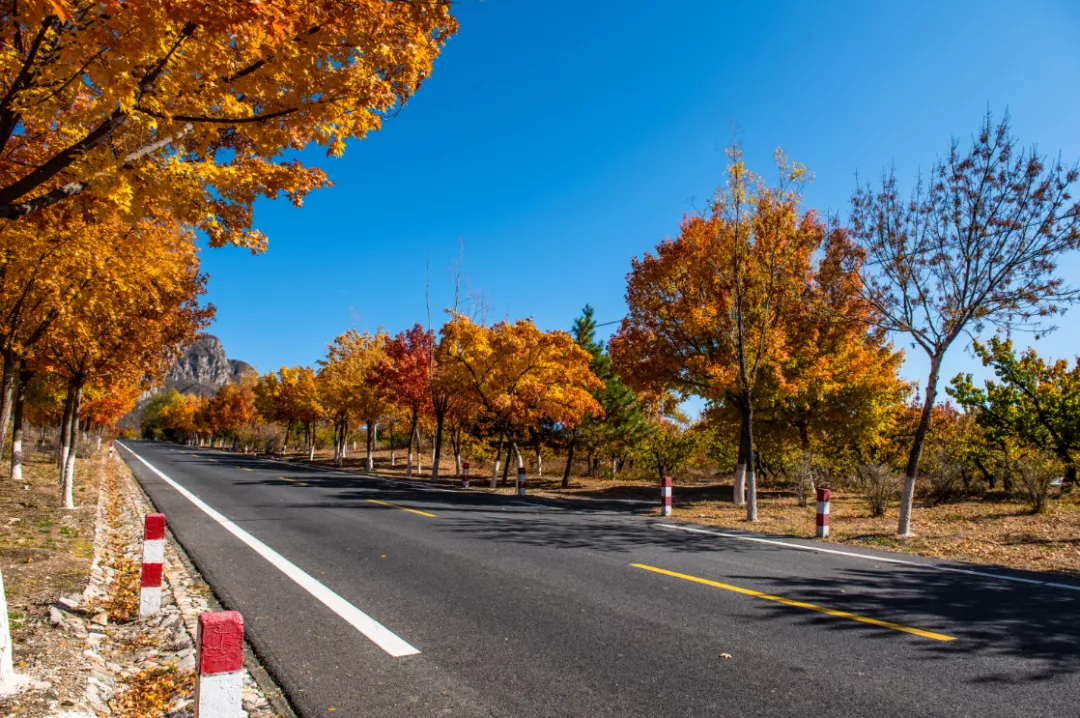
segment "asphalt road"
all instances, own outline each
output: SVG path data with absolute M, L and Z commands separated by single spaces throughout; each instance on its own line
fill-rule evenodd
M 598 508 L 432 488 L 160 443 L 127 442 L 121 454 L 223 603 L 243 613 L 249 641 L 302 716 L 386 718 L 428 716 L 538 717 L 827 716 L 1080 716 L 1080 589 L 1022 581 L 1060 581 L 1048 575 L 997 572 L 998 576 L 970 575 L 987 569 L 795 540 L 756 540 L 749 534 L 728 533 Z

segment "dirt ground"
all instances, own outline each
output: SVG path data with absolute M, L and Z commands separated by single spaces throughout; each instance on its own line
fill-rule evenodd
M 74 489 L 76 509 L 61 510 L 57 470 L 51 456 L 35 453 L 24 467 L 24 481 L 16 484 L 9 480 L 9 462 L 0 462 L 0 569 L 3 573 L 15 652 L 16 671 L 50 683 L 52 688 L 44 692 L 34 692 L 0 700 L 0 716 L 39 716 L 47 714 L 49 702 L 75 693 L 75 687 L 85 680 L 71 657 L 83 649 L 73 644 L 78 640 L 56 640 L 57 634 L 48 621 L 48 608 L 62 596 L 79 596 L 86 584 L 93 555 L 94 524 L 98 492 L 98 458 L 78 460 Z
M 855 492 L 834 489 L 832 494 L 830 543 L 859 545 L 899 552 L 1028 570 L 1056 572 L 1080 578 L 1080 494 L 1066 494 L 1054 497 L 1046 514 L 1034 516 L 1024 502 L 1000 492 L 989 492 L 979 499 L 961 500 L 926 508 L 917 499 L 912 522 L 914 537 L 903 539 L 896 536 L 898 506 L 894 505 L 884 518 L 872 518 L 867 502 Z M 695 523 L 793 537 L 813 538 L 815 530 L 814 506 L 800 507 L 791 492 L 766 488 L 759 492 L 759 522 L 746 522 L 745 510 L 732 504 L 731 476 L 675 482 L 673 517 Z M 529 469 L 528 490 L 533 494 L 560 497 L 631 499 L 659 502 L 659 488 L 655 479 L 620 476 L 616 481 L 572 475 L 569 489 L 561 488 L 562 460 L 546 460 L 544 477 L 536 477 L 534 465 Z M 405 452 L 398 451 L 392 468 L 388 450 L 378 450 L 374 455 L 376 474 L 405 477 Z M 487 491 L 491 465 L 472 463 L 472 488 Z M 364 471 L 363 446 L 344 461 L 345 470 Z M 455 483 L 452 456 L 440 462 L 441 482 Z M 431 451 L 427 451 L 422 472 L 414 472 L 414 478 L 429 478 Z M 330 465 L 330 452 L 316 452 L 317 463 Z M 497 492 L 513 493 L 513 467 L 507 485 L 498 487 Z M 307 454 L 290 454 L 290 459 L 307 460 Z

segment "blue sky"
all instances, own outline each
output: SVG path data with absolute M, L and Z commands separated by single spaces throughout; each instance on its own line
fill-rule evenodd
M 219 309 L 211 331 L 222 339 L 228 355 L 266 369 L 318 361 L 330 340 L 347 329 L 397 331 L 427 318 L 424 283 L 430 265 L 430 305 L 436 327 L 453 296 L 451 265 L 464 244 L 463 283 L 490 299 L 492 319 L 532 316 L 542 329 L 567 328 L 586 302 L 596 307 L 599 321 L 620 319 L 629 260 L 676 233 L 681 216 L 701 206 L 724 176 L 724 147 L 737 137 L 752 168 L 767 174 L 777 145 L 810 167 L 816 178 L 805 193 L 808 206 L 845 216 L 856 173 L 874 178 L 891 163 L 906 180 L 946 150 L 949 137 L 970 138 L 985 111 L 1010 112 L 1017 137 L 1043 152 L 1080 160 L 1080 50 L 1080 4 L 1071 0 L 948 2 L 723 2 L 719 0 L 585 3 L 572 1 L 464 0 L 456 7 L 462 30 L 447 46 L 432 76 L 399 116 L 334 161 L 313 150 L 303 160 L 324 167 L 337 185 L 311 196 L 300 211 L 283 201 L 259 203 L 255 222 L 270 238 L 269 250 L 258 258 L 235 248 L 204 251 L 203 268 L 211 275 L 209 298 Z M 1076 355 L 1080 306 L 1059 322 L 1060 329 L 1034 345 L 1048 357 Z M 944 366 L 943 377 L 982 368 L 958 345 Z M 910 349 L 904 375 L 924 380 L 927 362 Z M 1080 261 L 1071 256 L 1063 264 L 1064 274 L 1080 284 Z

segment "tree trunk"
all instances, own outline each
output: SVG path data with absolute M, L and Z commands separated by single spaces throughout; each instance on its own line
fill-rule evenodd
M 611 457 L 610 476 L 610 480 L 615 481 L 617 474 L 617 457 L 613 456 Z
M 422 435 L 418 428 L 416 435 L 416 467 L 418 475 L 422 474 L 422 454 L 421 450 L 422 446 Z
M 412 477 L 413 473 L 413 458 L 414 444 L 417 439 L 418 412 L 414 409 L 411 414 L 410 433 L 407 455 L 407 464 L 406 477 Z
M 391 468 L 396 467 L 396 457 L 394 443 L 394 423 L 391 423 L 389 430 L 389 446 L 390 464 Z
M 13 390 L 17 371 L 22 364 L 11 349 L 3 352 L 3 366 L 0 381 L 0 456 L 6 444 L 7 429 L 12 408 Z
M 737 506 L 745 506 L 746 497 L 746 480 L 747 468 L 752 462 L 752 448 L 748 443 L 751 433 L 745 407 L 740 407 L 741 422 L 740 427 L 738 456 L 733 487 L 733 503 Z
M 491 470 L 491 488 L 493 489 L 498 486 L 499 478 L 499 464 L 502 458 L 502 440 L 505 433 L 503 432 L 499 432 L 499 444 L 495 451 L 495 468 Z
M 921 415 L 911 450 L 906 470 L 900 505 L 898 528 L 898 534 L 903 537 L 911 536 L 910 524 L 916 478 L 921 457 L 923 447 L 930 425 L 935 400 L 941 360 L 940 356 L 931 357 L 931 366 L 926 389 L 926 393 Z
M 28 371 L 24 368 L 25 364 L 21 363 L 18 379 L 18 384 L 14 398 L 13 423 L 13 437 L 10 478 L 14 481 L 22 481 L 23 445 L 23 418 L 27 386 L 33 375 L 33 371 Z
M 366 451 L 366 470 L 370 472 L 374 470 L 373 461 L 374 437 L 374 426 L 372 421 L 367 421 L 367 428 Z
M 10 626 L 2 573 L 0 573 L 0 695 L 6 695 L 14 692 L 21 682 L 14 672 L 13 655 L 13 645 L 10 632 Z
M 77 451 L 77 439 L 79 427 L 79 418 L 78 413 L 80 408 L 82 395 L 82 384 L 73 387 L 74 394 L 71 427 L 70 447 L 66 459 L 62 481 L 63 509 L 75 509 L 73 498 L 73 488 L 75 467 Z
M 437 482 L 441 456 L 443 426 L 445 414 L 445 412 L 436 412 L 436 430 L 434 438 L 434 448 L 431 477 L 432 482 Z
M 534 449 L 536 460 L 536 473 L 538 477 L 542 477 L 543 473 L 542 445 L 538 436 L 534 440 Z
M 576 440 L 576 428 L 572 434 L 568 447 L 566 463 L 564 469 L 562 480 L 561 487 L 565 489 L 569 487 L 569 482 L 572 470 Z
M 755 465 L 753 454 L 753 412 L 752 397 L 747 391 L 743 397 L 742 416 L 742 428 L 740 440 L 740 446 L 746 446 L 746 454 L 743 458 L 745 468 L 744 473 L 746 488 L 746 500 L 747 520 L 753 522 L 758 521 L 757 500 L 757 487 Z
M 70 433 L 72 404 L 74 399 L 72 391 L 69 386 L 65 399 L 64 410 L 62 418 L 57 450 L 57 468 L 62 472 L 63 468 L 66 463 L 67 455 L 69 446 L 68 441 Z
M 502 470 L 501 485 L 506 487 L 508 480 L 508 476 L 511 463 L 511 458 L 514 446 L 512 437 L 510 441 L 510 446 L 507 451 L 507 455 Z
M 289 422 L 286 427 L 285 434 L 283 439 L 282 454 L 282 460 L 285 460 L 287 457 L 287 449 L 289 438 L 293 424 L 292 422 Z

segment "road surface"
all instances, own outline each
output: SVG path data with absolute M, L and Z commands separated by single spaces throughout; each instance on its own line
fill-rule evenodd
M 1047 575 L 1007 572 L 791 539 L 767 539 L 630 514 L 580 502 L 563 504 L 428 487 L 162 443 L 126 442 L 121 454 L 224 605 L 245 615 L 248 639 L 301 715 L 386 718 L 432 716 L 519 718 L 567 716 L 597 717 L 832 716 L 1080 716 L 1080 587 Z

